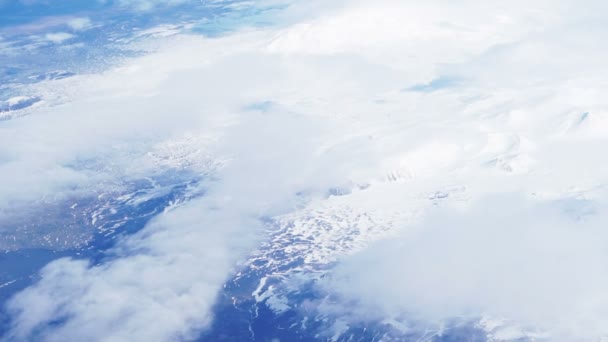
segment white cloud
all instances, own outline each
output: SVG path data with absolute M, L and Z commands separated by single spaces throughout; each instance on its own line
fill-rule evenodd
M 14 298 L 9 307 L 17 319 L 11 337 L 19 340 L 32 338 L 53 341 L 103 339 L 117 341 L 190 339 L 196 336 L 196 331 L 210 323 L 211 317 L 210 313 L 217 292 L 230 269 L 252 240 L 249 235 L 255 234 L 258 223 L 242 218 L 241 213 L 232 213 L 229 208 L 214 211 L 205 207 L 209 204 L 199 201 L 165 215 L 151 224 L 141 233 L 129 238 L 118 245 L 115 260 L 96 266 L 87 265 L 86 261 L 63 259 L 49 264 L 42 272 L 42 281 Z M 66 324 L 56 328 L 46 325 L 57 319 L 67 319 Z
M 76 31 L 81 31 L 86 30 L 92 27 L 92 23 L 90 19 L 91 18 L 83 17 L 78 17 L 76 18 L 70 19 L 67 23 L 67 25 L 71 28 Z
M 129 7 L 134 9 L 138 11 L 149 11 L 160 6 L 173 6 L 185 3 L 191 0 L 118 0 L 117 2 L 120 6 Z
M 76 37 L 74 34 L 72 34 L 65 32 L 56 32 L 52 33 L 48 33 L 44 35 L 44 39 L 54 43 L 61 43 L 68 40 L 72 39 Z

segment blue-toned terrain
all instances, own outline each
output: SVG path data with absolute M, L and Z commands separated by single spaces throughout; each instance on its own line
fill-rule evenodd
M 46 99 L 38 94 L 30 94 L 27 86 L 45 80 L 58 80 L 76 75 L 99 72 L 118 64 L 126 58 L 147 53 L 143 47 L 138 48 L 134 43 L 151 37 L 162 37 L 182 33 L 202 34 L 212 36 L 233 30 L 242 25 L 264 25 L 263 13 L 271 11 L 276 7 L 253 8 L 249 6 L 237 7 L 243 1 L 233 0 L 219 2 L 189 1 L 177 6 L 160 3 L 157 7 L 143 12 L 131 11 L 127 5 L 121 5 L 121 1 L 29 1 L 10 0 L 0 4 L 0 77 L 0 120 L 13 116 L 14 112 L 29 107 Z

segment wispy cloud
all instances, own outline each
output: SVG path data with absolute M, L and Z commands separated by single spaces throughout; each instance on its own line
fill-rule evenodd
M 86 17 L 77 17 L 67 21 L 67 25 L 72 29 L 76 31 L 81 31 L 86 30 L 92 27 L 92 23 L 90 18 Z
M 67 40 L 74 39 L 75 35 L 65 32 L 57 32 L 53 33 L 48 33 L 44 35 L 45 39 L 54 43 L 61 43 Z
M 14 35 L 26 35 L 37 34 L 54 29 L 61 29 L 65 30 L 68 29 L 72 31 L 83 31 L 92 27 L 91 20 L 87 17 L 69 16 L 65 16 L 51 16 L 40 18 L 29 23 L 5 27 L 0 31 L 9 36 Z
M 117 4 L 121 6 L 131 8 L 138 11 L 149 11 L 156 8 L 160 6 L 173 6 L 183 4 L 189 2 L 193 2 L 189 0 L 118 0 Z

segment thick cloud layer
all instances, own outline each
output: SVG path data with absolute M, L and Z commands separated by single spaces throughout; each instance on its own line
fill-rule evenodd
M 605 265 L 608 255 L 605 248 L 608 238 L 605 227 L 604 207 L 587 200 L 573 199 L 566 201 L 537 201 L 511 195 L 487 197 L 463 210 L 434 210 L 429 213 L 429 218 L 414 231 L 395 239 L 379 243 L 345 261 L 325 285 L 331 293 L 339 293 L 345 302 L 356 303 L 357 319 L 370 320 L 392 319 L 406 316 L 408 322 L 431 322 L 438 324 L 456 319 L 464 321 L 495 320 L 500 328 L 491 332 L 496 338 L 503 339 L 537 336 L 550 339 L 569 340 L 593 339 L 608 334 L 604 323 L 606 302 L 605 289 L 608 283 Z

